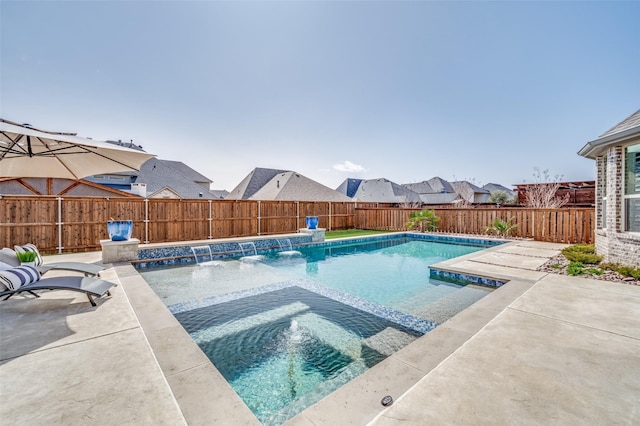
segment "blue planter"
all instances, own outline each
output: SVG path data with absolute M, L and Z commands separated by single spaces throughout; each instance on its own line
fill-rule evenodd
M 307 216 L 306 219 L 306 225 L 307 229 L 316 229 L 318 225 L 318 217 L 316 216 Z
M 125 241 L 131 238 L 132 232 L 132 220 L 124 220 L 122 221 L 108 221 L 107 225 L 108 229 L 109 238 L 113 241 Z

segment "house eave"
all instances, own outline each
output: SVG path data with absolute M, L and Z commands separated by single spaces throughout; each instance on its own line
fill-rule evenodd
M 623 144 L 636 138 L 640 139 L 640 126 L 636 126 L 629 129 L 600 138 L 586 143 L 584 147 L 578 151 L 579 155 L 587 158 L 594 159 L 605 151 L 609 147 L 614 145 Z

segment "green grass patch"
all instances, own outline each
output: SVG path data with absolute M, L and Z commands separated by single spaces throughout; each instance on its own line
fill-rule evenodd
M 595 253 L 595 246 L 592 244 L 577 244 L 566 248 L 562 250 L 562 254 L 571 262 L 579 262 L 585 264 L 597 265 L 601 262 L 603 258 Z
M 363 230 L 361 229 L 347 229 L 349 230 L 344 230 L 326 231 L 325 235 L 325 239 L 332 239 L 349 237 L 364 236 L 390 233 L 390 231 Z

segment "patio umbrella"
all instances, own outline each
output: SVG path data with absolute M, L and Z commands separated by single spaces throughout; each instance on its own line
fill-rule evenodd
M 37 130 L 27 125 L 22 125 L 0 118 L 0 177 L 33 177 L 79 179 L 89 176 L 98 174 L 131 171 L 137 171 L 143 163 L 155 155 L 138 150 L 127 148 L 113 144 L 79 137 L 71 133 L 60 133 Z

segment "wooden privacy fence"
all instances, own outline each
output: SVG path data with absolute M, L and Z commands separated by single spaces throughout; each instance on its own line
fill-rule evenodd
M 512 219 L 512 223 L 517 225 L 512 234 L 515 237 L 532 238 L 538 241 L 565 243 L 594 243 L 595 213 L 593 208 L 532 209 L 526 208 L 502 208 L 476 209 L 471 208 L 445 209 L 434 210 L 436 215 L 440 217 L 437 232 L 483 235 L 487 234 L 486 227 L 491 226 L 495 219 L 507 220 Z M 406 230 L 406 226 L 410 213 L 416 209 L 359 209 L 356 212 L 355 222 L 357 226 L 364 229 L 387 230 Z
M 405 230 L 409 214 L 417 209 L 387 208 L 362 208 L 360 203 L 226 200 L 130 199 L 93 197 L 1 196 L 0 201 L 0 244 L 4 247 L 30 242 L 35 244 L 45 253 L 91 251 L 100 249 L 100 240 L 108 238 L 106 224 L 108 220 L 133 220 L 133 236 L 145 243 L 188 241 L 235 237 L 292 233 L 305 226 L 305 216 L 319 216 L 319 227 L 335 230 L 356 228 L 365 229 L 399 231 Z M 594 241 L 594 210 L 586 208 L 550 209 L 502 208 L 488 209 L 439 209 L 435 212 L 440 218 L 438 232 L 485 235 L 485 229 L 497 218 L 505 220 L 513 217 L 517 226 L 513 236 L 532 238 L 541 241 L 573 243 Z
M 100 240 L 108 238 L 107 220 L 133 220 L 133 236 L 144 243 L 154 243 L 290 233 L 306 226 L 305 221 L 306 216 L 319 216 L 319 227 L 330 229 L 354 229 L 354 203 L 278 201 L 149 199 L 134 199 L 91 197 L 37 197 L 3 196 L 0 200 L 0 244 L 5 247 L 32 242 L 44 253 L 56 253 L 100 250 Z

